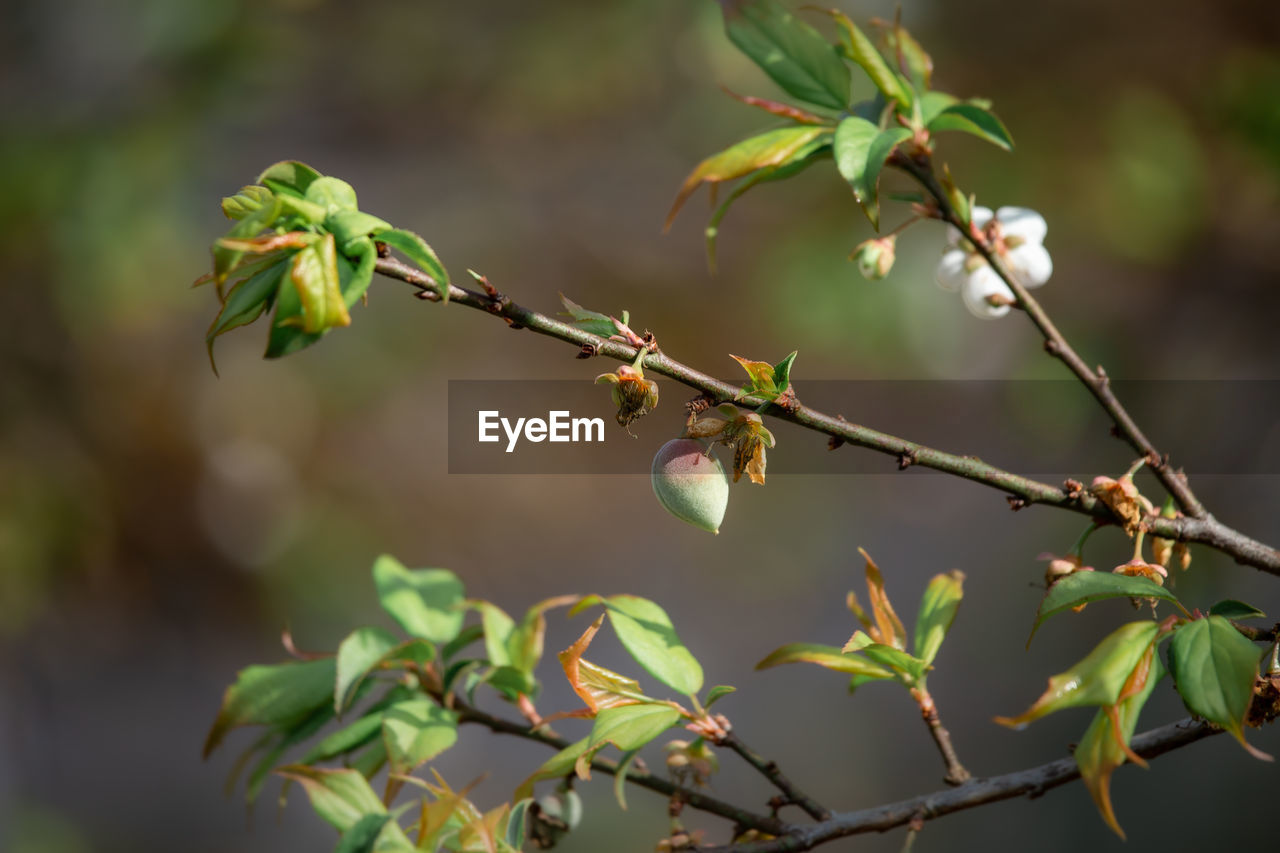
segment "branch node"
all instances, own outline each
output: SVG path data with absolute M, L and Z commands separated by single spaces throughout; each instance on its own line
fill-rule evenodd
M 919 460 L 915 450 L 909 450 L 903 452 L 898 455 L 898 470 L 904 470 L 914 464 Z
M 598 355 L 598 345 L 591 343 L 584 343 L 575 357 L 577 359 L 588 359 Z
M 1083 492 L 1084 486 L 1082 482 L 1069 478 L 1063 482 L 1062 488 L 1065 495 L 1072 500 L 1078 500 Z
M 1016 512 L 1024 508 L 1028 505 L 1026 499 L 1020 496 L 1012 495 L 1007 495 L 1006 498 L 1012 511 Z

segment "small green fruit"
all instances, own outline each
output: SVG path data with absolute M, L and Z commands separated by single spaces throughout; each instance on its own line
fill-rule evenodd
M 701 529 L 717 534 L 727 506 L 729 491 L 729 481 L 719 460 L 707 454 L 706 446 L 702 442 L 692 439 L 674 439 L 663 445 L 654 457 L 651 470 L 652 483 L 655 494 L 664 508 L 674 516 Z

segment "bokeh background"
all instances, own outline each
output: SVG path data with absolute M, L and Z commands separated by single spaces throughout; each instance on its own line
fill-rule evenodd
M 351 328 L 284 362 L 261 362 L 261 325 L 223 337 L 214 378 L 201 339 L 215 308 L 211 292 L 190 289 L 224 223 L 216 204 L 276 159 L 299 158 L 355 184 L 363 208 L 427 236 L 454 272 L 476 267 L 524 304 L 554 311 L 558 290 L 601 310 L 628 309 L 676 358 L 730 376 L 729 351 L 773 359 L 797 347 L 796 387 L 811 379 L 1061 378 L 1020 318 L 981 324 L 931 282 L 941 236 L 935 225 L 907 232 L 890 279 L 866 283 L 844 257 L 870 230 L 830 165 L 746 196 L 723 223 L 719 276 L 704 269 L 700 196 L 664 238 L 659 228 L 677 184 L 698 159 L 768 122 L 717 89 L 776 96 L 773 85 L 728 46 L 710 0 L 498 3 L 165 0 L 7 2 L 0 37 L 0 847 L 13 852 L 330 850 L 336 838 L 297 795 L 279 812 L 271 785 L 252 816 L 221 788 L 235 749 L 201 763 L 199 746 L 225 686 L 243 664 L 278 660 L 283 626 L 306 648 L 333 648 L 352 626 L 381 623 L 367 571 L 377 553 L 457 571 L 472 593 L 515 611 L 550 593 L 630 591 L 663 602 L 714 682 L 741 688 L 721 705 L 745 738 L 834 808 L 861 807 L 938 788 L 942 769 L 907 697 L 883 684 L 846 696 L 842 677 L 812 667 L 753 673 L 753 662 L 784 641 L 844 642 L 852 627 L 843 596 L 861 585 L 860 545 L 877 557 L 904 616 L 935 571 L 965 570 L 968 596 L 930 684 L 965 762 L 985 776 L 1059 757 L 1088 724 L 1089 712 L 1063 713 L 1016 734 L 989 721 L 1027 706 L 1045 682 L 1130 613 L 1115 601 L 1048 625 L 1024 652 L 1045 550 L 1065 550 L 1080 530 L 1079 518 L 1038 508 L 1012 516 L 1000 494 L 940 476 L 896 473 L 886 457 L 882 475 L 771 477 L 767 488 L 736 486 L 722 536 L 712 538 L 665 515 L 642 477 L 448 476 L 445 395 L 447 379 L 589 379 L 604 369 L 555 341 L 509 332 L 484 315 L 417 302 L 396 282 L 377 283 Z M 903 19 L 934 54 L 940 89 L 992 98 L 1019 145 L 1013 156 L 964 137 L 946 140 L 942 155 L 982 203 L 1028 205 L 1046 213 L 1056 272 L 1042 299 L 1085 356 L 1122 378 L 1279 379 L 1280 17 L 1269 2 L 994 3 L 904 2 Z M 1114 798 L 1133 850 L 1273 846 L 1275 770 L 1218 738 L 1116 775 Z M 1078 784 L 1041 797 L 974 810 L 928 825 L 916 849 L 1121 849 Z M 650 850 L 665 826 L 661 798 L 637 791 L 623 813 L 602 783 L 586 787 L 588 821 L 563 850 Z M 476 798 L 492 805 L 546 755 L 469 729 L 436 767 L 457 785 L 492 769 Z M 1199 477 L 1194 484 L 1219 517 L 1266 541 L 1280 541 L 1277 477 Z M 1228 595 L 1280 610 L 1275 580 L 1199 549 L 1178 591 L 1203 606 Z M 716 792 L 760 804 L 770 792 L 726 755 Z M 1095 536 L 1086 557 L 1103 568 L 1127 558 L 1119 533 Z M 1173 691 L 1161 687 L 1144 715 L 1143 728 L 1183 715 Z M 828 850 L 897 850 L 901 832 L 832 844 Z M 1180 417 L 1232 422 L 1251 412 L 1209 410 L 1185 398 Z M 553 666 L 547 668 L 543 710 L 572 706 Z M 564 648 L 583 626 L 556 615 L 547 648 Z M 891 2 L 840 2 L 853 17 L 893 16 Z M 848 399 L 843 415 L 875 427 L 883 418 Z M 971 430 L 955 421 L 945 446 L 964 453 Z M 1251 733 L 1257 746 L 1280 753 L 1280 730 Z M 779 448 L 822 439 L 781 427 Z M 670 436 L 640 421 L 638 439 L 655 447 Z M 601 641 L 601 663 L 624 664 L 616 646 Z M 1113 476 L 1130 461 L 1122 445 L 1112 444 Z M 1052 427 L 1010 410 L 1018 429 Z M 1086 479 L 1102 471 L 1037 472 Z

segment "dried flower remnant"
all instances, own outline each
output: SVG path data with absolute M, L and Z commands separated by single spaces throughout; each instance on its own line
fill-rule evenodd
M 643 352 L 634 366 L 621 365 L 615 373 L 607 373 L 596 377 L 595 383 L 608 383 L 614 386 L 611 390 L 612 398 L 618 409 L 616 417 L 618 423 L 629 431 L 629 424 L 652 411 L 658 404 L 658 387 L 655 381 L 645 379 L 640 363 Z

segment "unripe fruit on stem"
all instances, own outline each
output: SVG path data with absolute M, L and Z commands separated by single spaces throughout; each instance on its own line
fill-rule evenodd
M 719 460 L 707 454 L 707 449 L 702 442 L 691 439 L 673 439 L 662 446 L 654 457 L 651 470 L 651 476 L 654 492 L 662 506 L 675 517 L 702 529 L 717 534 L 727 506 L 729 491 L 729 481 Z

